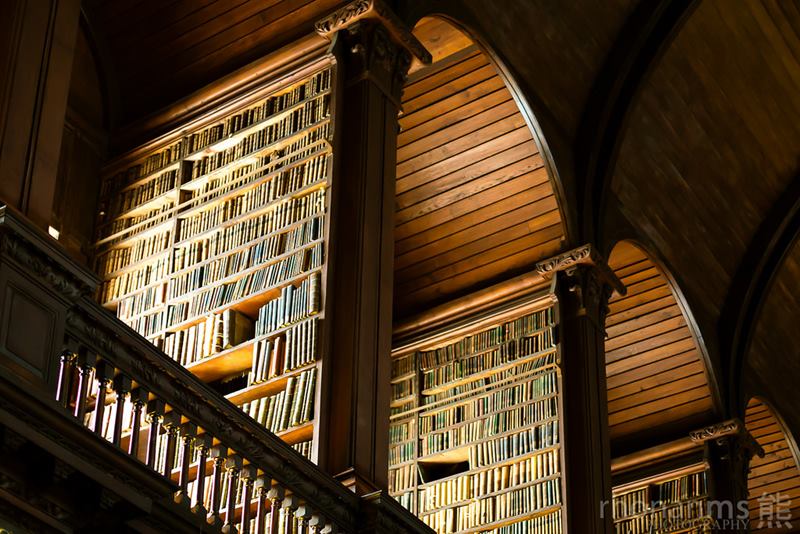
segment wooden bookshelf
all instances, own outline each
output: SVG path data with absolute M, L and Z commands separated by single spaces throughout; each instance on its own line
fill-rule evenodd
M 95 267 L 103 282 L 97 296 L 102 305 L 204 381 L 216 384 L 222 393 L 312 460 L 316 460 L 315 427 L 319 417 L 319 384 L 323 370 L 320 339 L 325 316 L 330 190 L 332 185 L 334 60 L 326 55 L 273 82 L 268 83 L 192 122 L 109 164 L 103 181 L 95 247 Z
M 554 329 L 556 321 L 553 295 L 539 294 L 535 296 L 427 334 L 430 341 L 415 339 L 409 348 L 398 348 L 393 352 L 389 483 L 391 495 L 437 532 L 526 532 L 547 534 L 561 532 L 563 503 L 560 374 Z
M 710 532 L 708 512 L 708 488 L 707 465 L 703 462 L 658 474 L 650 475 L 614 488 L 612 505 L 615 532 L 619 534 L 672 534 L 676 533 L 703 534 Z

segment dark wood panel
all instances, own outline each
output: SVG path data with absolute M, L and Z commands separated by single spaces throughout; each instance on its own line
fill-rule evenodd
M 675 298 L 665 277 L 638 247 L 628 242 L 621 242 L 613 250 L 609 263 L 628 289 L 626 297 L 614 294 L 610 300 L 607 320 L 606 361 L 610 434 L 613 440 L 620 442 L 649 432 L 654 439 L 660 432 L 673 431 L 682 424 L 688 425 L 710 417 L 713 411 L 712 397 L 703 361 L 682 311 Z
M 764 449 L 766 453 L 764 457 L 754 457 L 750 464 L 751 469 L 748 478 L 748 488 L 750 503 L 751 532 L 762 534 L 774 531 L 765 524 L 759 526 L 760 500 L 766 494 L 772 498 L 780 497 L 782 505 L 789 509 L 788 521 L 796 524 L 800 519 L 797 507 L 797 501 L 800 497 L 800 473 L 786 436 L 778 421 L 766 404 L 754 398 L 748 404 L 745 416 L 745 424 L 747 429 Z

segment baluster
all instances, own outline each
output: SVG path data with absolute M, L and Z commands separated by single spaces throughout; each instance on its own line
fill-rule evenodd
M 260 476 L 255 482 L 255 489 L 257 501 L 255 532 L 254 534 L 266 534 L 267 530 L 267 517 L 268 507 L 266 502 L 269 489 L 271 485 L 271 480 L 265 476 Z
M 175 460 L 177 441 L 181 417 L 178 413 L 173 410 L 165 415 L 163 421 L 163 425 L 167 432 L 166 455 L 163 475 L 168 478 L 171 478 Z
M 191 497 L 188 493 L 188 488 L 193 444 L 197 431 L 197 426 L 191 422 L 187 422 L 180 427 L 181 442 L 180 455 L 179 490 L 175 497 L 175 502 L 190 507 L 191 505 Z
M 129 444 L 128 453 L 135 458 L 139 458 L 139 450 L 141 427 L 142 412 L 147 402 L 148 392 L 141 388 L 137 388 L 131 391 L 131 401 L 133 406 L 132 425 Z
M 250 523 L 252 517 L 251 510 L 251 505 L 254 483 L 256 475 L 256 469 L 251 466 L 245 466 L 241 471 L 240 475 L 243 482 L 243 509 L 240 524 L 240 534 L 251 534 Z
M 279 531 L 279 514 L 280 506 L 284 498 L 285 493 L 282 487 L 275 485 L 273 485 L 268 492 L 267 497 L 270 501 L 270 520 L 268 534 L 277 534 Z
M 236 499 L 238 487 L 239 476 L 243 462 L 241 456 L 233 454 L 225 460 L 225 467 L 228 479 L 228 490 L 226 508 L 225 521 L 222 532 L 226 534 L 235 534 L 237 531 L 235 524 Z
M 204 501 L 205 495 L 206 464 L 209 452 L 211 448 L 213 440 L 209 434 L 203 434 L 195 438 L 195 443 L 199 451 L 199 457 L 196 480 L 194 503 L 191 511 L 204 517 L 208 516 Z
M 319 514 L 313 514 L 309 522 L 309 526 L 311 534 L 320 534 L 325 526 L 326 524 L 326 518 Z
M 56 400 L 63 408 L 67 409 L 69 405 L 69 394 L 73 376 L 76 357 L 75 353 L 68 349 L 64 349 L 59 356 L 60 363 L 56 394 Z
M 131 379 L 122 374 L 118 374 L 113 380 L 112 387 L 116 394 L 114 429 L 112 439 L 112 443 L 116 446 L 120 446 L 122 431 L 123 419 L 126 397 L 130 392 L 132 383 Z
M 79 352 L 78 361 L 79 380 L 77 397 L 75 402 L 74 415 L 83 425 L 86 413 L 87 396 L 96 357 L 93 355 L 89 355 L 86 349 L 82 347 Z
M 147 420 L 149 424 L 148 440 L 146 454 L 146 458 L 145 462 L 148 467 L 155 469 L 157 460 L 157 446 L 165 409 L 165 402 L 159 399 L 153 399 L 147 403 Z
M 308 534 L 310 526 L 310 521 L 313 515 L 313 510 L 307 504 L 303 504 L 298 507 L 295 513 L 296 518 L 300 519 L 302 526 L 302 530 L 303 534 Z
M 284 528 L 283 532 L 287 534 L 295 532 L 294 524 L 295 522 L 295 514 L 299 504 L 298 499 L 293 495 L 284 497 L 281 507 L 284 512 Z
M 331 523 L 327 523 L 320 531 L 321 534 L 335 534 L 338 532 L 335 525 Z
M 113 377 L 114 371 L 114 367 L 105 361 L 99 361 L 95 368 L 95 379 L 97 383 L 97 392 L 95 406 L 95 423 L 93 431 L 97 434 L 104 438 L 103 431 L 106 398 L 109 386 Z
M 210 513 L 208 519 L 208 524 L 214 524 L 221 523 L 220 514 L 221 480 L 221 473 L 226 454 L 227 454 L 227 448 L 222 446 L 216 446 L 211 449 L 210 456 L 213 462 L 212 475 L 212 481 L 210 505 Z

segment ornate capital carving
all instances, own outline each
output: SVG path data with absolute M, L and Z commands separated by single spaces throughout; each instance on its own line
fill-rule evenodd
M 392 39 L 388 30 L 380 22 L 364 19 L 349 26 L 340 35 L 345 44 L 346 78 L 350 81 L 356 81 L 365 78 L 373 80 L 382 90 L 389 97 L 399 106 L 399 99 L 411 62 L 411 57 L 408 51 L 399 45 Z
M 568 274 L 575 270 L 579 265 L 587 265 L 592 266 L 599 271 L 599 275 L 601 280 L 608 284 L 621 295 L 625 295 L 626 291 L 625 287 L 619 279 L 608 266 L 605 261 L 591 244 L 586 244 L 556 256 L 537 263 L 536 268 L 537 272 L 545 278 L 550 278 L 556 273 L 560 271 L 567 271 Z
M 388 30 L 397 42 L 408 52 L 424 64 L 430 64 L 432 60 L 431 55 L 406 27 L 391 9 L 381 0 L 355 0 L 315 23 L 315 30 L 325 38 L 331 39 L 333 34 L 350 26 L 361 20 L 370 18 L 379 20 Z
M 743 429 L 741 422 L 737 419 L 732 419 L 730 420 L 718 423 L 696 430 L 689 432 L 689 437 L 693 442 L 700 443 L 730 435 L 736 435 Z

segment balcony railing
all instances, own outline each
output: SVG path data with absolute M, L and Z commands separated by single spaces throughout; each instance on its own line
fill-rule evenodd
M 96 281 L 93 276 L 69 259 L 55 242 L 7 208 L 0 208 L 0 367 L 7 391 L 13 391 L 15 404 L 25 403 L 26 395 L 44 402 L 45 407 L 70 420 L 63 433 L 74 433 L 75 422 L 96 442 L 97 453 L 118 462 L 136 463 L 127 470 L 142 470 L 162 481 L 155 484 L 169 495 L 174 513 L 205 532 L 273 533 L 284 532 L 430 532 L 423 524 L 382 492 L 358 497 L 92 301 Z

